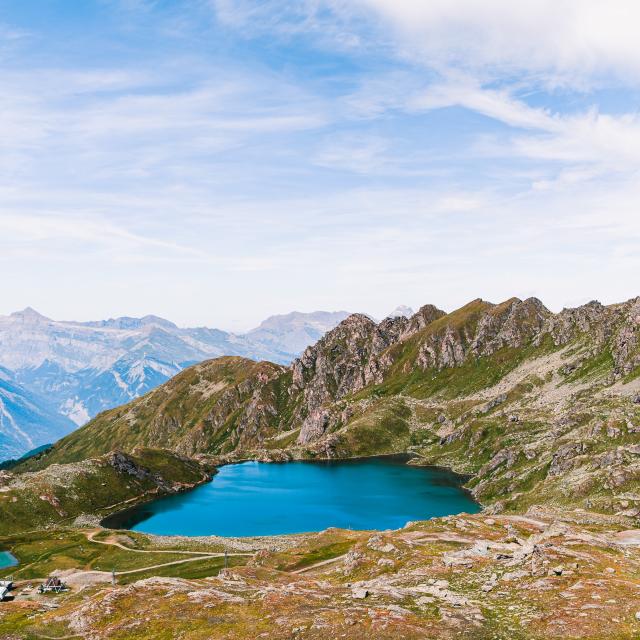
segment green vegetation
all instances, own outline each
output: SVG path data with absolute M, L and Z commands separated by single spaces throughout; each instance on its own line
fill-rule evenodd
M 220 571 L 224 568 L 224 557 L 208 557 L 203 556 L 202 559 L 195 560 L 169 566 L 155 568 L 130 574 L 117 576 L 118 584 L 125 585 L 136 581 L 155 576 L 168 577 L 174 577 L 188 579 L 200 579 L 218 575 Z M 234 567 L 244 566 L 250 558 L 247 556 L 236 556 L 230 555 L 227 559 L 227 567 Z M 148 560 L 145 566 L 150 566 L 156 563 Z M 171 556 L 165 555 L 165 559 Z M 151 557 L 154 554 L 147 554 Z
M 181 457 L 169 451 L 140 449 L 131 454 L 112 454 L 80 463 L 72 463 L 65 465 L 52 465 L 44 470 L 19 476 L 0 493 L 0 535 L 36 528 L 41 528 L 52 523 L 71 523 L 79 514 L 104 514 L 130 506 L 134 502 L 175 489 L 193 486 L 206 480 L 209 476 L 208 471 L 198 462 Z
M 174 451 L 221 456 L 224 461 L 247 458 L 302 458 L 351 457 L 406 452 L 416 453 L 424 464 L 436 464 L 474 475 L 468 484 L 483 503 L 498 503 L 501 509 L 519 508 L 539 498 L 558 504 L 596 505 L 607 512 L 619 509 L 616 495 L 637 490 L 633 453 L 615 452 L 617 446 L 637 445 L 639 412 L 628 396 L 601 395 L 612 383 L 634 380 L 638 355 L 633 301 L 613 308 L 591 305 L 553 315 L 536 300 L 520 301 L 514 298 L 496 305 L 477 299 L 450 314 L 425 316 L 435 319 L 424 327 L 420 322 L 376 325 L 368 318 L 356 316 L 325 336 L 302 360 L 289 369 L 239 358 L 221 358 L 193 366 L 141 399 L 103 414 L 44 453 L 18 465 L 17 470 L 54 469 L 52 463 L 78 460 L 120 446 L 125 452 L 158 440 Z M 111 471 L 94 467 L 77 474 L 60 493 L 34 488 L 30 499 L 10 502 L 16 494 L 0 495 L 0 511 L 15 515 L 15 528 L 30 522 L 69 522 L 79 513 L 103 513 L 160 490 L 158 482 L 149 476 L 124 482 Z M 185 479 L 185 460 L 176 466 L 163 452 L 147 453 L 145 464 L 168 483 L 190 485 L 200 480 Z M 616 470 L 616 488 L 605 491 L 597 487 L 608 486 L 612 465 Z M 40 484 L 38 478 L 29 478 L 29 484 Z M 83 487 L 92 485 L 91 496 Z
M 566 378 L 567 382 L 573 382 L 595 380 L 601 379 L 612 373 L 615 365 L 613 357 L 609 349 L 605 348 L 599 353 L 592 357 L 588 357 L 581 363 L 580 367 L 573 372 Z
M 82 571 L 124 572 L 136 571 L 128 574 L 117 575 L 119 585 L 155 575 L 170 577 L 199 578 L 215 575 L 224 567 L 224 557 L 195 556 L 191 551 L 185 554 L 178 544 L 174 549 L 163 546 L 157 549 L 146 536 L 135 534 L 138 538 L 144 538 L 144 544 L 129 546 L 132 534 L 128 532 L 124 535 L 105 530 L 92 541 L 88 539 L 87 532 L 68 528 L 57 528 L 44 531 L 35 531 L 0 537 L 0 547 L 10 549 L 20 562 L 18 566 L 0 570 L 0 577 L 11 575 L 14 580 L 41 580 L 55 571 L 71 569 Z M 228 566 L 244 565 L 249 557 L 228 555 Z M 179 564 L 157 567 L 143 572 L 144 568 L 185 560 Z M 126 549 L 115 546 L 113 541 L 123 545 Z M 135 549 L 139 546 L 145 546 L 144 552 Z M 203 553 L 212 553 L 211 548 L 207 548 Z
M 126 551 L 115 546 L 90 542 L 84 533 L 73 529 L 56 529 L 45 531 L 37 531 L 7 536 L 0 538 L 0 545 L 10 549 L 20 562 L 19 566 L 0 570 L 0 575 L 12 575 L 14 580 L 39 579 L 48 576 L 55 570 L 76 569 L 80 570 L 123 571 L 147 567 L 153 565 L 184 559 L 185 554 L 149 553 L 138 553 L 134 551 Z
M 406 450 L 411 440 L 411 434 L 408 421 L 411 415 L 411 411 L 401 399 L 380 399 L 363 415 L 353 420 L 344 428 L 337 433 L 339 439 L 335 450 L 344 457 L 355 456 L 362 456 L 401 452 Z

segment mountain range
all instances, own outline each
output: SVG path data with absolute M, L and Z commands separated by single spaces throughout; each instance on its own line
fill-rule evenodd
M 141 447 L 162 447 L 184 456 L 213 455 L 228 459 L 322 459 L 409 452 L 425 463 L 442 465 L 473 476 L 468 484 L 479 501 L 496 509 L 525 509 L 533 498 L 560 505 L 569 503 L 614 513 L 633 504 L 640 514 L 640 463 L 640 298 L 606 306 L 596 302 L 552 314 L 539 300 L 512 298 L 496 305 L 477 298 L 451 314 L 427 304 L 410 317 L 389 317 L 379 323 L 360 313 L 349 316 L 287 366 L 235 356 L 218 358 L 192 366 L 141 398 L 105 412 L 29 463 L 36 469 L 55 463 L 72 463 L 118 450 L 131 452 Z
M 123 317 L 91 322 L 55 321 L 40 314 L 31 307 L 7 316 L 0 317 L 0 459 L 19 456 L 30 449 L 56 440 L 102 411 L 125 403 L 144 394 L 191 365 L 205 359 L 225 355 L 236 355 L 287 364 L 303 350 L 348 316 L 347 312 L 292 313 L 270 317 L 259 326 L 246 334 L 235 334 L 205 327 L 180 328 L 168 320 L 151 315 L 140 318 Z

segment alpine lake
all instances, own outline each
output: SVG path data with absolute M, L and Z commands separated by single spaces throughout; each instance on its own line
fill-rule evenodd
M 314 462 L 300 461 L 280 463 L 244 462 L 222 466 L 210 482 L 189 491 L 160 498 L 107 517 L 102 524 L 108 528 L 125 529 L 160 535 L 204 536 L 213 535 L 229 537 L 273 535 L 320 531 L 330 527 L 365 530 L 401 528 L 408 522 L 461 513 L 477 513 L 481 507 L 461 485 L 465 478 L 441 468 L 407 465 L 408 456 L 382 456 L 363 459 Z
M 13 555 L 13 554 L 8 551 L 0 551 L 0 569 L 3 569 L 15 566 L 19 564 L 17 559 Z

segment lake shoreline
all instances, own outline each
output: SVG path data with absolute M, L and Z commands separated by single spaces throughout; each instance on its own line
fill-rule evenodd
M 456 495 L 438 499 L 429 507 L 425 507 L 425 512 L 430 514 L 430 509 L 442 508 L 442 499 L 451 500 L 446 504 L 453 504 L 456 499 L 466 500 L 465 507 L 472 503 L 481 511 L 484 507 L 464 485 L 473 476 L 459 473 L 447 467 L 425 464 L 415 464 L 422 459 L 413 452 L 399 452 L 369 456 L 355 456 L 347 458 L 298 459 L 268 458 L 262 455 L 250 456 L 226 457 L 222 459 L 211 460 L 211 466 L 216 468 L 209 481 L 175 495 L 189 494 L 197 490 L 201 490 L 213 480 L 217 471 L 232 466 L 250 462 L 275 464 L 288 462 L 321 467 L 349 467 L 349 463 L 384 462 L 397 463 L 398 467 L 404 467 L 423 470 L 435 474 L 426 483 L 433 482 L 431 489 L 437 491 L 447 491 L 455 488 Z M 205 533 L 188 534 L 138 530 L 134 527 L 141 522 L 164 513 L 168 508 L 144 511 L 145 505 L 171 503 L 175 496 L 171 494 L 159 498 L 155 496 L 151 499 L 138 502 L 125 509 L 108 514 L 99 521 L 99 526 L 107 529 L 125 531 L 129 530 L 156 538 L 164 537 L 186 539 L 192 538 L 234 541 L 239 544 L 242 539 L 254 546 L 257 541 L 315 533 L 327 528 L 326 526 L 302 528 L 291 531 L 275 531 L 271 533 Z M 468 511 L 464 508 L 459 511 L 455 510 L 450 513 L 439 512 L 433 515 L 416 515 L 407 520 L 426 520 Z M 381 525 L 354 527 L 359 530 L 381 530 L 398 527 Z M 351 523 L 342 525 L 338 522 L 327 527 L 347 529 L 353 528 Z M 351 495 L 350 487 L 337 491 L 342 497 Z M 233 485 L 228 491 L 238 490 L 242 483 L 241 477 L 238 485 Z M 418 499 L 406 493 L 404 499 L 409 501 Z M 404 488 L 396 494 L 398 499 L 402 499 Z M 384 521 L 384 509 L 378 513 Z M 389 501 L 396 502 L 396 496 L 391 496 Z M 359 484 L 359 479 L 354 479 L 354 487 Z M 375 513 L 375 507 L 366 513 L 371 514 Z M 179 510 L 185 506 L 178 502 Z M 320 486 L 324 486 L 320 478 Z

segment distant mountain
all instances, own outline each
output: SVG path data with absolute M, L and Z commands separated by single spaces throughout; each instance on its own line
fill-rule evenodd
M 33 410 L 30 418 L 14 406 L 12 411 L 13 423 L 6 417 L 3 426 L 6 440 L 13 442 L 9 455 L 21 454 L 34 447 L 52 441 L 76 425 L 81 425 L 100 412 L 130 401 L 146 393 L 192 364 L 223 355 L 234 355 L 287 364 L 347 316 L 346 312 L 293 313 L 269 318 L 253 331 L 240 335 L 206 327 L 180 328 L 170 321 L 150 314 L 141 318 L 122 317 L 90 322 L 55 321 L 29 307 L 8 316 L 0 316 L 0 362 L 12 384 Z M 0 460 L 8 454 L 0 449 Z M 33 417 L 36 413 L 41 417 L 36 422 Z
M 414 315 L 415 312 L 412 308 L 405 305 L 400 305 L 395 309 L 389 314 L 388 314 L 387 318 L 395 318 L 402 317 L 409 318 Z
M 61 415 L 40 397 L 28 391 L 17 383 L 11 372 L 0 366 L 0 460 L 15 457 L 19 457 L 24 453 L 46 442 L 53 442 L 72 431 L 76 426 L 71 420 Z
M 328 312 L 317 311 L 310 313 L 293 312 L 285 315 L 275 315 L 268 318 L 246 335 L 249 340 L 267 351 L 281 352 L 283 357 L 274 360 L 278 362 L 286 363 L 292 360 L 290 354 L 300 354 L 308 346 L 318 341 L 323 335 L 336 326 L 350 315 L 347 311 Z

